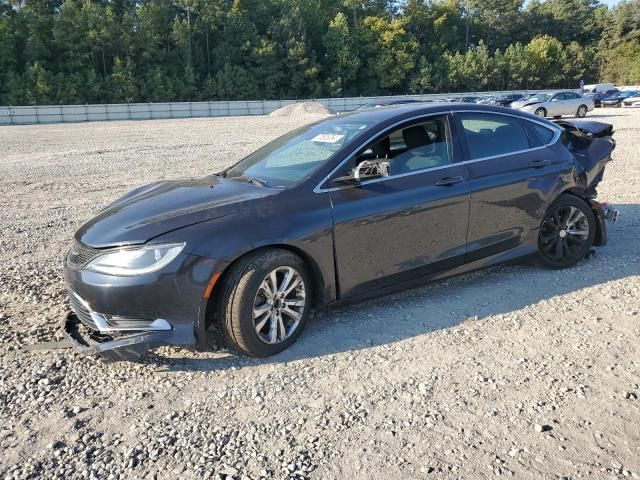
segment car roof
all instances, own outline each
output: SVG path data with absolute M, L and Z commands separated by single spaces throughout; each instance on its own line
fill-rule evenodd
M 501 113 L 538 121 L 541 119 L 525 112 L 505 107 L 458 102 L 440 103 L 416 103 L 386 106 L 374 109 L 349 112 L 338 116 L 344 118 L 349 118 L 350 120 L 376 124 L 389 121 L 397 120 L 401 120 L 415 116 L 460 111 L 471 111 Z
M 422 101 L 418 99 L 403 98 L 397 99 L 393 99 L 381 100 L 368 102 L 364 105 L 378 105 L 383 106 L 396 104 L 409 103 L 418 103 Z

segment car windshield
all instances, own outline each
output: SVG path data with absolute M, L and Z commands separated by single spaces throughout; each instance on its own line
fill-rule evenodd
M 366 130 L 372 123 L 351 120 L 348 116 L 320 122 L 302 127 L 280 137 L 251 154 L 223 174 L 223 177 L 256 184 L 262 186 L 276 188 L 284 188 L 292 186 L 307 178 L 319 168 L 334 154 L 350 141 Z
M 522 100 L 538 102 L 542 102 L 546 101 L 550 98 L 550 94 L 534 94 L 523 98 Z

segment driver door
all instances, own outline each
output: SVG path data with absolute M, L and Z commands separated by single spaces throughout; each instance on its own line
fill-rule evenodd
M 346 175 L 355 168 L 361 159 L 369 160 L 373 157 L 389 163 L 389 176 L 364 181 L 354 185 L 337 185 L 330 180 L 323 187 L 329 190 L 333 208 L 335 256 L 341 298 L 345 298 L 372 291 L 460 265 L 464 261 L 469 208 L 469 188 L 464 167 L 459 160 L 459 153 L 452 142 L 450 120 L 448 114 L 423 118 L 390 130 L 372 139 L 370 143 L 350 157 L 335 172 L 331 179 Z
M 547 114 L 549 116 L 555 116 L 562 115 L 565 109 L 564 106 L 565 102 L 564 101 L 564 93 L 557 93 L 552 97 L 548 103 L 549 106 Z

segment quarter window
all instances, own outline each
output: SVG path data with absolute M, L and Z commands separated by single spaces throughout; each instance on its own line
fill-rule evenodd
M 526 132 L 517 118 L 503 115 L 476 113 L 459 114 L 469 151 L 470 160 L 503 155 L 529 149 L 530 145 Z
M 543 145 L 547 145 L 551 141 L 554 136 L 554 131 L 537 123 L 532 122 L 528 122 L 528 123 L 534 131 L 536 135 Z

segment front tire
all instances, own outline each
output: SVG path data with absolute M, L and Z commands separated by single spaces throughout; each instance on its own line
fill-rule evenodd
M 580 118 L 584 118 L 587 114 L 588 108 L 587 110 L 587 106 L 583 105 L 582 105 L 580 106 L 579 106 L 576 113 L 576 117 Z
M 534 113 L 537 116 L 542 117 L 546 117 L 547 113 L 545 108 L 539 107 L 541 108 L 537 108 Z
M 589 204 L 577 196 L 567 194 L 559 197 L 548 209 L 539 230 L 538 243 L 538 257 L 546 266 L 557 269 L 571 267 L 587 255 L 593 245 L 596 229 L 595 217 Z
M 280 249 L 269 249 L 250 254 L 238 261 L 225 276 L 217 303 L 216 316 L 221 324 L 227 344 L 239 352 L 250 356 L 263 357 L 274 355 L 288 348 L 300 335 L 308 318 L 311 305 L 311 279 L 306 266 L 302 259 L 288 250 Z

